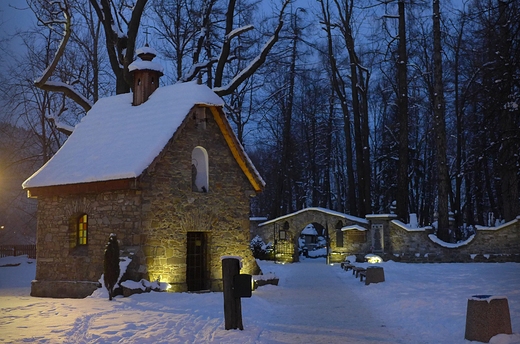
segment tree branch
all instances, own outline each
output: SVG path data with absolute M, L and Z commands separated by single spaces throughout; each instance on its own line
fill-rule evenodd
M 279 39 L 279 35 L 284 23 L 283 20 L 283 15 L 287 6 L 291 0 L 285 0 L 282 7 L 280 11 L 279 17 L 278 24 L 273 35 L 266 44 L 265 44 L 260 53 L 249 65 L 249 66 L 242 70 L 238 75 L 233 78 L 229 84 L 224 87 L 216 87 L 212 89 L 217 95 L 222 96 L 229 95 L 248 78 L 255 73 L 258 68 L 263 65 L 268 55 L 272 48 Z
M 35 81 L 36 86 L 41 89 L 47 91 L 60 92 L 69 98 L 74 101 L 79 105 L 87 112 L 90 110 L 93 105 L 92 102 L 85 97 L 81 94 L 76 91 L 72 86 L 63 82 L 47 81 L 39 86 Z
M 208 68 L 213 64 L 217 62 L 216 58 L 211 59 L 211 60 L 200 63 L 193 65 L 190 69 L 179 81 L 182 82 L 188 82 L 192 80 L 197 76 L 200 71 Z
M 61 92 L 81 106 L 85 111 L 89 111 L 92 106 L 91 102 L 72 87 L 72 86 L 62 82 L 57 82 L 49 81 L 49 79 L 55 70 L 64 53 L 66 46 L 71 35 L 71 20 L 70 9 L 67 1 L 60 2 L 60 9 L 64 18 L 64 30 L 63 37 L 52 61 L 43 73 L 41 77 L 37 78 L 34 82 L 35 86 L 43 90 L 50 91 Z
M 224 69 L 225 64 L 230 52 L 231 46 L 231 38 L 228 37 L 229 33 L 231 33 L 233 24 L 234 12 L 236 0 L 229 0 L 228 7 L 226 14 L 226 19 L 225 38 L 222 47 L 216 70 L 215 72 L 214 87 L 218 87 L 222 86 L 222 81 Z

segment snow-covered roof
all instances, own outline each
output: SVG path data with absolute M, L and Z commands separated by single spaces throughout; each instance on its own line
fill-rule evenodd
M 401 221 L 397 220 L 392 220 L 391 222 L 404 230 L 412 232 L 413 231 L 422 231 L 431 230 L 432 228 L 431 226 L 419 227 L 414 227 L 409 224 L 406 224 Z
M 318 234 L 317 230 L 315 229 L 314 225 L 310 224 L 309 224 L 302 230 L 301 234 L 304 235 L 306 235 L 317 236 Z
M 156 56 L 158 55 L 157 51 L 153 48 L 149 46 L 146 45 L 142 47 L 136 49 L 136 55 L 145 54 L 152 54 Z
M 250 217 L 250 219 L 249 217 L 250 221 L 265 221 L 269 218 L 265 217 Z
M 130 72 L 137 70 L 151 70 L 160 72 L 162 75 L 163 71 L 163 66 L 160 64 L 152 61 L 155 56 L 157 56 L 157 51 L 153 48 L 146 45 L 137 49 L 136 52 L 138 56 L 128 67 Z
M 365 219 L 332 210 L 326 208 L 316 207 L 310 207 L 285 215 L 281 216 L 263 223 L 259 224 L 259 226 L 263 226 L 297 215 L 303 212 L 312 211 L 316 211 L 326 213 L 331 215 L 340 217 L 355 222 L 359 223 L 368 224 L 369 222 Z
M 381 219 L 379 220 L 386 219 L 390 219 L 397 218 L 397 215 L 395 214 L 367 214 L 365 217 L 370 220 Z
M 23 188 L 29 188 L 62 185 L 133 178 L 137 177 L 152 163 L 175 133 L 194 105 L 223 107 L 224 101 L 206 86 L 191 82 L 157 88 L 148 101 L 138 106 L 132 106 L 132 94 L 124 94 L 100 99 L 76 127 L 74 131 L 58 152 L 41 168 L 23 183 Z M 240 153 L 247 157 L 245 151 Z
M 134 61 L 128 66 L 129 71 L 142 70 L 150 70 L 157 71 L 163 73 L 163 67 L 161 64 L 151 61 L 142 60 L 139 58 Z
M 498 226 L 490 227 L 485 226 L 477 225 L 474 227 L 479 231 L 497 231 L 503 228 L 505 228 L 512 225 L 520 220 L 520 217 L 517 217 L 517 218 L 513 220 L 506 223 L 502 224 Z
M 367 228 L 357 225 L 351 225 L 349 226 L 345 226 L 341 228 L 341 231 L 354 230 L 363 231 L 367 231 Z
M 443 247 L 448 248 L 459 248 L 468 244 L 473 241 L 474 237 L 475 239 L 475 234 L 472 235 L 464 241 L 463 241 L 456 243 L 449 243 L 445 242 L 437 237 L 435 234 L 429 234 L 428 236 L 430 240 Z

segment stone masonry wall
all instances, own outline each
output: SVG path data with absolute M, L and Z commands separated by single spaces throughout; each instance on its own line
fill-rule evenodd
M 123 246 L 129 247 L 139 245 L 141 241 L 140 230 L 140 210 L 141 202 L 140 191 L 134 190 L 127 190 L 123 191 L 108 192 L 95 195 L 40 197 L 38 201 L 37 254 L 36 281 L 82 281 L 97 282 L 103 272 L 104 249 L 110 233 L 116 233 Z M 88 216 L 88 245 L 76 248 L 70 234 L 76 230 L 70 228 L 69 220 L 85 212 Z
M 369 235 L 369 231 L 364 231 L 365 237 L 365 242 L 353 242 L 348 239 L 348 231 L 344 231 L 343 232 L 343 246 L 341 247 L 334 246 L 331 257 L 331 262 L 337 262 L 344 261 L 345 258 L 350 255 L 355 254 L 359 252 L 370 252 L 371 241 Z M 331 244 L 331 248 L 333 247 Z M 355 230 L 348 230 L 353 231 Z M 332 237 L 331 240 L 332 243 Z
M 434 232 L 431 228 L 421 229 L 408 229 L 397 221 L 392 221 L 393 217 L 389 215 L 377 215 L 378 223 L 384 224 L 384 259 L 406 262 L 467 262 L 480 261 L 485 262 L 520 261 L 520 217 L 499 227 L 493 228 L 477 227 L 477 232 L 474 238 L 466 244 L 462 245 L 445 244 L 441 245 L 433 241 L 428 236 Z M 367 224 L 360 224 L 367 229 L 365 242 L 350 242 L 347 233 L 356 229 L 347 230 L 343 232 L 343 247 L 337 247 L 335 228 L 331 228 L 331 223 L 335 221 L 335 217 L 318 212 L 309 211 L 278 220 L 278 226 L 282 227 L 284 222 L 288 221 L 290 230 L 294 231 L 293 235 L 298 235 L 297 229 L 302 230 L 307 223 L 317 222 L 322 224 L 329 223 L 329 229 L 331 253 L 331 262 L 342 261 L 346 256 L 355 255 L 363 262 L 365 254 L 371 253 L 371 227 Z M 251 229 L 251 236 L 260 235 L 265 242 L 273 241 L 274 223 Z M 348 226 L 356 223 L 343 220 L 343 225 Z
M 150 280 L 159 280 L 171 283 L 173 291 L 187 291 L 186 272 L 187 232 L 206 232 L 207 248 L 207 263 L 211 290 L 221 290 L 221 256 L 230 255 L 243 257 L 243 266 L 241 273 L 256 273 L 258 268 L 249 248 L 249 222 L 250 196 L 255 194 L 251 185 L 238 165 L 211 114 L 207 109 L 208 120 L 205 127 L 198 125 L 196 120 L 189 115 L 185 124 L 162 152 L 161 159 L 142 177 L 143 199 L 143 216 L 142 229 L 145 240 L 144 251 Z M 192 191 L 191 175 L 192 151 L 197 145 L 207 150 L 209 165 L 209 191 L 204 193 Z
M 488 259 L 481 260 L 485 256 L 497 256 L 491 261 L 517 261 L 520 257 L 520 221 L 514 220 L 500 227 L 487 229 L 479 228 L 474 238 L 466 244 L 461 246 L 448 248 L 446 244 L 441 245 L 431 240 L 428 235 L 432 233 L 432 230 L 419 231 L 415 230 L 409 231 L 396 224 L 395 222 L 390 222 L 390 246 L 386 252 L 390 255 L 386 258 L 403 261 L 430 262 L 452 262 L 475 261 L 475 256 L 480 261 L 487 261 Z M 391 257 L 392 254 L 395 258 Z

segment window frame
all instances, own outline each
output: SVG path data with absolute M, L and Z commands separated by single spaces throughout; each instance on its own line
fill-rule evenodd
M 78 217 L 76 221 L 76 246 L 80 247 L 88 245 L 88 216 L 85 212 L 79 216 Z
M 209 163 L 208 152 L 204 147 L 200 146 L 196 146 L 192 151 L 191 156 L 192 164 L 192 191 L 200 193 L 209 193 Z

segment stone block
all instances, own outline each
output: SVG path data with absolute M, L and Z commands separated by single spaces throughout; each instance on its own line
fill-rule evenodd
M 491 338 L 498 334 L 512 334 L 512 330 L 509 307 L 507 298 L 502 296 L 480 295 L 475 295 L 468 299 L 466 320 L 465 339 L 472 341 L 476 341 L 488 343 Z
M 256 289 L 261 286 L 269 285 L 273 285 L 278 286 L 279 280 L 278 278 L 271 278 L 273 279 L 269 279 L 263 280 L 264 279 L 255 280 L 254 283 L 254 289 Z
M 383 267 L 375 266 L 368 266 L 366 270 L 366 274 L 365 285 L 370 285 L 368 284 L 375 283 L 384 282 L 385 280 L 384 271 Z
M 155 255 L 159 257 L 164 257 L 165 255 L 165 248 L 161 246 L 157 247 L 156 250 Z
M 101 286 L 99 282 L 81 281 L 55 281 L 37 280 L 33 280 L 31 284 L 31 296 L 36 297 L 70 298 L 84 298 L 92 294 L 95 290 Z
M 184 257 L 170 257 L 172 258 L 167 258 L 166 261 L 168 265 L 181 265 L 186 263 L 186 258 Z

